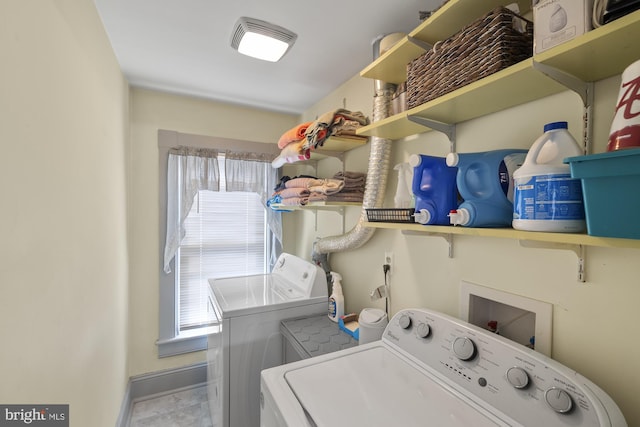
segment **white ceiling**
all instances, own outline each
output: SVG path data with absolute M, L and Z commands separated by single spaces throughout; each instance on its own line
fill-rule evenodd
M 122 70 L 131 85 L 290 113 L 301 113 L 363 69 L 373 58 L 372 42 L 381 35 L 396 32 L 408 32 L 419 24 L 419 11 L 430 11 L 442 4 L 443 0 L 327 0 L 321 1 L 293 0 L 94 0 Z M 278 63 L 265 62 L 242 55 L 230 47 L 231 32 L 237 19 L 242 16 L 264 20 L 289 29 L 299 35 L 296 43 Z

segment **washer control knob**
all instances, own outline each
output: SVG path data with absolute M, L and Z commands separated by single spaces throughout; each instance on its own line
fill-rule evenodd
M 426 323 L 425 323 L 420 322 L 417 326 L 417 333 L 418 337 L 422 338 L 426 338 L 430 335 L 431 329 L 430 331 L 430 326 Z
M 408 329 L 411 327 L 412 321 L 410 316 L 406 314 L 402 314 L 399 318 L 399 324 L 402 329 Z
M 573 402 L 568 392 L 562 389 L 554 387 L 552 387 L 545 392 L 545 399 L 548 405 L 555 411 L 563 414 L 569 412 L 573 406 Z
M 512 367 L 507 370 L 506 376 L 509 383 L 514 387 L 518 389 L 523 389 L 527 387 L 529 383 L 529 376 L 523 368 L 519 367 Z
M 474 358 L 476 354 L 476 348 L 475 344 L 472 340 L 465 336 L 466 337 L 457 337 L 454 341 L 452 347 L 455 356 L 461 360 L 466 361 L 470 360 Z

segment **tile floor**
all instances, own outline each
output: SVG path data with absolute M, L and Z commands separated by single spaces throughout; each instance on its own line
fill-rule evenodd
M 206 385 L 178 390 L 169 394 L 159 395 L 134 403 L 129 422 L 129 427 L 212 427 L 212 421 L 210 416 L 207 398 L 207 389 Z

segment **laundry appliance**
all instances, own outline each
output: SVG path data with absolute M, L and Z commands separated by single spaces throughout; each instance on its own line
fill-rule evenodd
M 260 375 L 261 370 L 283 364 L 283 340 L 280 330 L 281 320 L 327 313 L 328 303 L 326 274 L 319 266 L 284 252 L 278 259 L 271 273 L 265 274 L 209 280 L 213 297 L 213 305 L 220 318 L 221 332 L 209 336 L 207 355 L 208 367 L 207 372 L 209 403 L 213 425 L 217 427 L 251 427 L 259 425 L 259 411 Z
M 495 426 L 560 427 L 568 426 L 627 427 L 626 422 L 618 407 L 604 391 L 580 374 L 543 355 L 503 337 L 438 312 L 424 309 L 401 310 L 391 320 L 379 341 L 265 370 L 261 375 L 261 427 L 392 426 L 482 427 Z

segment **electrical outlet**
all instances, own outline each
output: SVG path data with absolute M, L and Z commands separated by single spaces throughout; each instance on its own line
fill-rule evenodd
M 384 255 L 384 264 L 385 264 L 389 265 L 390 269 L 390 274 L 393 270 L 393 252 L 389 251 L 386 251 Z

